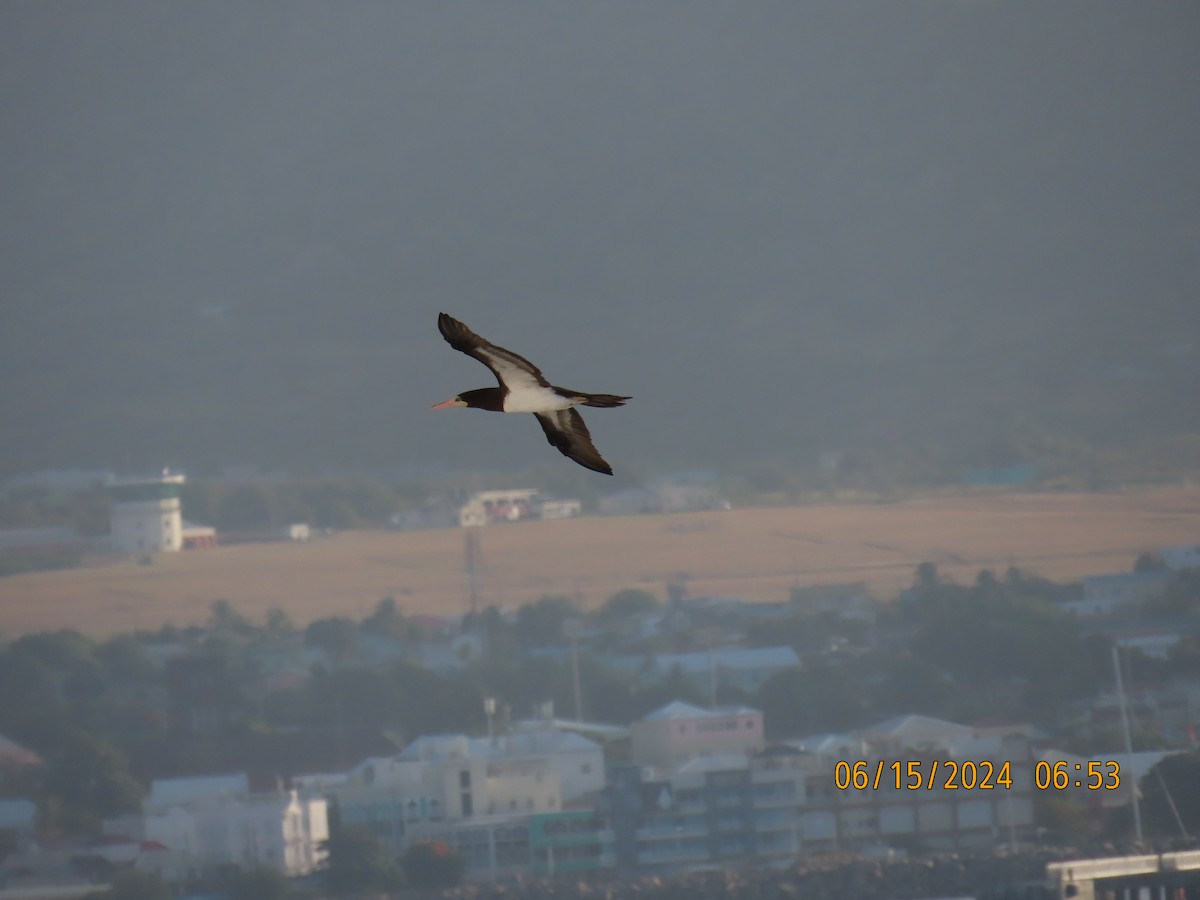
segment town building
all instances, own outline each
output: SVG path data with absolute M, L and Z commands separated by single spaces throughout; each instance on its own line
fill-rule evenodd
M 533 507 L 534 499 L 538 491 L 534 489 L 511 489 L 476 492 L 459 509 L 459 527 L 472 527 L 501 522 L 512 522 L 534 517 Z
M 1189 544 L 1162 548 L 1159 552 L 1159 556 L 1167 567 L 1174 571 L 1182 571 L 1186 569 L 1200 569 L 1200 544 Z
M 106 486 L 110 501 L 110 534 L 112 543 L 119 552 L 133 554 L 146 554 L 158 552 L 176 552 L 183 549 L 183 528 L 181 515 L 180 490 L 186 479 L 183 474 L 172 474 L 164 468 L 162 475 L 154 477 L 113 479 Z
M 654 767 L 666 773 L 700 756 L 730 753 L 755 753 L 764 747 L 763 716 L 761 711 L 742 706 L 704 709 L 675 700 L 631 725 L 632 760 L 636 766 Z
M 640 765 L 617 768 L 598 806 L 611 825 L 614 865 L 623 870 L 647 870 L 668 873 L 755 861 L 759 863 L 785 862 L 800 852 L 799 813 L 805 802 L 805 783 L 800 754 L 785 748 L 754 755 L 736 751 L 694 757 L 660 777 Z
M 524 488 L 518 489 L 483 491 L 472 494 L 458 510 L 457 520 L 460 527 L 472 527 L 503 522 L 511 522 L 533 519 L 558 519 L 579 516 L 582 511 L 582 502 L 576 499 L 559 499 L 548 497 L 539 497 L 538 489 Z
M 1033 732 L 1028 726 L 996 726 L 980 729 L 919 715 L 891 718 L 852 735 L 827 735 L 786 742 L 802 754 L 806 802 L 799 814 L 799 838 L 806 851 L 846 850 L 879 845 L 921 846 L 937 850 L 990 847 L 1004 841 L 1015 842 L 1028 836 L 1034 827 Z M 852 779 L 856 762 L 868 780 L 857 787 Z M 965 782 L 976 786 L 971 791 L 961 787 Z M 910 787 L 919 777 L 921 789 Z M 982 787 L 985 777 L 993 787 Z
M 518 724 L 513 733 L 482 739 L 458 735 L 425 736 L 417 739 L 396 756 L 368 759 L 346 775 L 345 782 L 332 788 L 342 822 L 363 825 L 397 853 L 416 840 L 439 839 L 461 852 L 473 873 L 496 873 L 532 865 L 531 820 L 552 817 L 571 807 L 587 811 L 591 798 L 605 786 L 603 747 L 591 740 L 540 721 Z M 547 866 L 559 828 L 547 826 L 542 847 Z M 579 843 L 577 837 L 564 839 L 568 844 Z
M 1088 576 L 1082 579 L 1083 594 L 1081 598 L 1061 602 L 1060 608 L 1083 618 L 1102 617 L 1134 612 L 1141 603 L 1160 595 L 1173 575 L 1170 571 L 1154 570 L 1150 571 Z
M 289 877 L 306 875 L 316 870 L 324 860 L 323 842 L 329 837 L 327 801 L 320 797 L 302 796 L 295 790 L 251 791 L 247 776 L 239 775 L 154 780 L 140 815 L 123 816 L 104 822 L 105 834 L 125 836 L 136 842 L 153 841 L 168 849 L 157 862 L 159 874 L 176 883 L 225 866 L 271 869 Z

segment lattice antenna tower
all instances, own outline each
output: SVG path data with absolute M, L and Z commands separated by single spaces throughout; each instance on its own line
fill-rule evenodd
M 468 582 L 468 597 L 469 613 L 474 614 L 479 613 L 479 585 L 480 571 L 482 564 L 482 552 L 480 548 L 479 526 L 469 526 L 464 529 L 464 542 L 465 570 Z

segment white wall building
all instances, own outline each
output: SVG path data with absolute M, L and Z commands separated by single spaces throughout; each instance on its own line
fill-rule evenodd
M 976 728 L 921 715 L 907 715 L 885 720 L 854 735 L 826 735 L 786 742 L 805 756 L 807 804 L 799 812 L 799 834 L 806 847 L 813 849 L 845 849 L 871 845 L 904 843 L 915 838 L 931 848 L 987 847 L 1028 835 L 1034 826 L 1034 759 L 1028 726 L 1017 725 Z M 864 790 L 848 783 L 854 763 L 859 761 L 868 781 Z M 990 771 L 992 788 L 961 789 L 963 779 L 978 786 Z M 909 788 L 919 776 L 922 786 L 918 791 Z M 935 759 L 942 774 L 932 768 Z M 881 773 L 876 785 L 874 772 Z
M 527 845 L 529 816 L 556 814 L 603 789 L 605 782 L 603 748 L 595 742 L 542 721 L 519 723 L 513 733 L 482 740 L 461 735 L 421 736 L 396 756 L 367 759 L 347 774 L 343 784 L 330 785 L 328 793 L 336 797 L 342 821 L 367 827 L 395 852 L 402 852 L 412 840 L 453 833 L 455 847 L 468 833 L 486 836 L 487 851 L 478 851 L 501 868 L 508 864 L 503 846 L 519 829 Z M 472 850 L 473 867 L 480 864 Z
M 747 707 L 732 707 L 704 709 L 679 701 L 675 701 L 633 723 L 631 728 L 632 756 L 635 765 L 656 767 L 661 771 L 670 771 L 699 756 L 732 753 L 755 753 L 764 747 L 763 712 Z
M 1144 572 L 1088 576 L 1082 579 L 1083 595 L 1081 599 L 1063 602 L 1059 605 L 1065 611 L 1075 613 L 1081 617 L 1104 616 L 1131 611 L 1144 601 L 1161 594 L 1166 584 L 1172 577 L 1172 572 L 1155 570 Z
M 542 721 L 518 723 L 513 733 L 497 738 L 497 744 L 506 757 L 545 760 L 559 780 L 562 804 L 568 804 L 602 790 L 605 785 L 605 767 L 603 749 L 601 745 L 576 733 L 560 730 Z
M 1159 551 L 1159 556 L 1167 567 L 1174 571 L 1179 571 L 1190 568 L 1200 568 L 1200 544 L 1189 544 L 1164 548 Z
M 396 756 L 367 759 L 347 775 L 346 784 L 334 790 L 343 822 L 365 825 L 396 851 L 403 850 L 414 834 L 426 834 L 431 823 L 455 822 L 485 817 L 508 817 L 560 812 L 563 805 L 562 772 L 574 793 L 585 790 L 598 778 L 603 782 L 603 763 L 601 747 L 576 735 L 503 736 L 490 741 L 459 735 L 441 735 L 420 737 Z
M 163 876 L 175 880 L 216 867 L 232 865 L 247 869 L 264 867 L 291 877 L 310 874 L 324 861 L 320 845 L 329 837 L 327 801 L 322 798 L 300 796 L 296 790 L 250 793 L 245 775 L 155 780 L 141 816 L 127 816 L 105 822 L 105 831 L 143 841 L 157 841 L 172 851 L 165 858 Z
M 120 553 L 145 554 L 159 552 L 177 552 L 182 549 L 184 536 L 179 491 L 186 478 L 181 474 L 171 474 L 166 469 L 160 477 L 114 479 L 106 485 L 110 501 L 110 539 Z

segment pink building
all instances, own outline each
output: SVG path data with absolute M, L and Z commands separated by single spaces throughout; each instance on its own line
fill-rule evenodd
M 758 752 L 764 745 L 762 712 L 745 706 L 704 709 L 676 700 L 634 723 L 631 730 L 633 762 L 638 765 L 670 770 L 697 757 L 739 752 L 748 754 Z

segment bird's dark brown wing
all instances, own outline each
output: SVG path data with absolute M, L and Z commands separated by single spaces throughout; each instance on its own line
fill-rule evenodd
M 511 390 L 537 386 L 548 387 L 548 383 L 538 368 L 519 354 L 493 344 L 472 331 L 463 323 L 445 313 L 439 313 L 438 327 L 445 340 L 455 349 L 468 355 L 484 364 L 492 371 L 500 385 Z
M 546 436 L 549 443 L 570 459 L 587 468 L 604 474 L 613 475 L 612 468 L 599 453 L 592 442 L 589 430 L 578 412 L 572 408 L 545 413 L 534 413 Z

